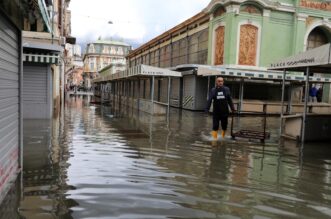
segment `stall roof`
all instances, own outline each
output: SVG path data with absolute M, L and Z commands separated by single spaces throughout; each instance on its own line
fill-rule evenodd
M 277 62 L 271 64 L 269 69 L 274 70 L 282 70 L 286 69 L 288 71 L 301 71 L 305 72 L 307 67 L 309 67 L 310 72 L 316 73 L 320 73 L 331 74 L 331 45 L 330 43 L 298 54 L 281 60 Z
M 283 79 L 283 75 L 281 72 L 273 71 L 264 71 L 248 70 L 244 70 L 232 68 L 227 68 L 223 66 L 207 66 L 199 65 L 197 68 L 197 75 L 206 76 L 221 76 L 239 78 L 245 78 L 259 80 L 263 80 L 282 81 Z M 295 81 L 302 82 L 306 80 L 306 77 L 302 75 L 293 75 L 295 74 L 289 75 L 289 74 L 285 77 L 286 81 Z M 314 77 L 310 77 L 310 81 L 312 82 L 323 83 L 331 83 L 331 78 Z
M 99 77 L 93 80 L 94 83 L 103 82 L 121 79 L 132 77 L 137 77 L 141 76 L 148 77 L 156 76 L 161 77 L 182 77 L 182 75 L 180 72 L 174 71 L 168 69 L 155 67 L 146 65 L 140 65 L 133 67 L 123 71 L 113 74 Z

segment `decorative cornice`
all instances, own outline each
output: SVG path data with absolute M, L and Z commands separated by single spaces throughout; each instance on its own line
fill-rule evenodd
M 269 0 L 252 0 L 249 2 L 254 2 L 260 5 L 263 9 L 276 10 L 278 11 L 293 12 L 294 14 L 295 10 L 295 6 L 291 4 L 288 4 L 276 2 Z M 239 5 L 244 3 L 248 1 L 246 0 L 212 0 L 208 6 L 204 9 L 204 12 L 208 13 L 212 13 L 216 6 L 217 7 L 219 5 L 226 7 L 230 5 Z
M 225 7 L 227 13 L 232 13 L 230 12 L 237 13 L 238 13 L 240 8 L 240 5 L 236 5 L 232 4 L 234 5 L 229 5 Z

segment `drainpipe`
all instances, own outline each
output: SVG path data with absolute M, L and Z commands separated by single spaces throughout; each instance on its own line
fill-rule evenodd
M 54 44 L 54 12 L 55 14 L 54 9 L 54 4 L 53 2 L 52 9 L 52 44 Z
M 64 105 L 64 79 L 65 63 L 65 58 L 63 53 L 63 61 L 61 67 L 61 90 L 60 88 L 61 92 L 61 103 L 63 107 Z M 61 31 L 60 40 L 61 42 L 61 36 L 63 39 L 64 35 L 64 26 L 63 28 L 64 22 L 63 23 L 64 19 L 64 0 L 61 0 Z M 63 108 L 62 109 L 63 111 Z

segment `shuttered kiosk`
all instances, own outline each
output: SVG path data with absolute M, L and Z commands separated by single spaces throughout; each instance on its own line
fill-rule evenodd
M 16 177 L 19 166 L 19 154 L 21 143 L 20 97 L 21 67 L 20 54 L 21 50 L 20 35 L 19 30 L 10 22 L 7 19 L 4 15 L 0 13 L 0 125 L 0 166 L 1 170 L 0 177 L 0 203 L 8 189 L 11 181 Z
M 25 43 L 23 48 L 24 52 L 23 57 L 23 99 L 23 119 L 47 119 L 51 118 L 53 112 L 52 87 L 52 81 L 51 64 L 58 64 L 59 60 L 59 55 L 57 54 L 61 51 L 61 47 L 55 45 L 45 44 L 38 43 L 38 44 Z
M 208 79 L 197 75 L 197 70 L 200 65 L 188 64 L 186 65 L 180 65 L 175 68 L 175 70 L 181 72 L 182 74 L 183 85 L 178 89 L 182 89 L 182 94 L 181 92 L 182 100 L 182 107 L 183 109 L 194 110 L 203 110 L 205 109 L 207 100 L 206 99 L 206 93 L 201 91 L 207 91 L 208 89 Z

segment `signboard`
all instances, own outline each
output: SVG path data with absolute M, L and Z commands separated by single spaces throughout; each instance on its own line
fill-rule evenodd
M 330 48 L 331 44 L 326 44 L 322 46 L 299 54 L 291 57 L 286 58 L 277 62 L 271 64 L 270 69 L 285 69 L 301 67 L 316 66 L 325 65 L 329 63 L 330 63 L 331 54 L 329 53 L 331 52 Z
M 309 8 L 318 10 L 331 11 L 331 2 L 329 1 L 322 1 L 306 0 L 301 0 L 300 2 L 300 6 L 305 8 Z

